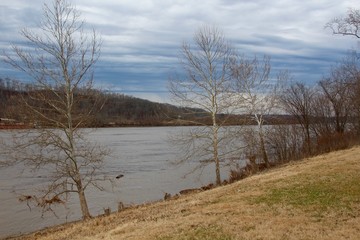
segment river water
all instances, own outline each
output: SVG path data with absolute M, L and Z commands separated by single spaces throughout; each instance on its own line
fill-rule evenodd
M 111 150 L 111 154 L 106 160 L 103 174 L 114 178 L 121 173 L 125 177 L 117 179 L 114 187 L 107 186 L 107 191 L 90 190 L 86 193 L 91 214 L 95 216 L 103 213 L 105 208 L 109 207 L 112 211 L 116 211 L 119 202 L 123 202 L 126 206 L 159 200 L 163 198 L 164 193 L 176 194 L 181 190 L 206 185 L 215 181 L 214 169 L 212 165 L 200 171 L 187 175 L 194 167 L 196 163 L 188 163 L 176 166 L 172 163 L 176 158 L 176 150 L 169 143 L 169 136 L 185 129 L 185 127 L 155 127 L 151 128 L 108 128 L 92 130 L 89 137 L 93 140 L 100 143 Z M 19 166 L 10 168 L 0 169 L 0 238 L 30 232 L 50 226 L 81 219 L 81 215 L 77 196 L 73 196 L 65 206 L 60 206 L 55 209 L 57 216 L 51 213 L 46 213 L 43 217 L 39 209 L 33 208 L 29 209 L 27 205 L 18 201 L 19 193 L 30 193 L 45 181 L 40 174 L 21 170 Z M 224 169 L 221 174 L 223 178 L 228 178 L 228 170 Z M 6 131 L 0 132 L 0 138 L 5 138 Z

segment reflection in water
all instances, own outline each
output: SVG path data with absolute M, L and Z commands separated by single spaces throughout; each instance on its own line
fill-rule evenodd
M 116 183 L 113 189 L 109 183 L 107 187 L 108 191 L 102 192 L 92 189 L 86 191 L 90 210 L 92 215 L 102 214 L 104 208 L 110 207 L 113 211 L 117 210 L 118 202 L 122 202 L 126 205 L 143 203 L 162 199 L 165 193 L 175 194 L 183 189 L 199 187 L 215 181 L 214 170 L 211 165 L 203 171 L 201 176 L 197 173 L 185 177 L 183 176 L 195 167 L 194 163 L 189 163 L 179 166 L 171 164 L 175 157 L 175 150 L 168 144 L 168 135 L 181 130 L 182 127 L 161 127 L 157 128 L 116 128 L 98 129 L 90 133 L 90 137 L 110 149 L 112 153 L 106 160 L 104 170 L 101 174 L 113 177 Z M 80 219 L 81 215 L 76 194 L 69 201 L 65 206 L 56 207 L 57 218 L 51 213 L 47 213 L 41 218 L 41 211 L 37 209 L 29 209 L 26 205 L 17 200 L 20 193 L 25 194 L 38 187 L 47 180 L 40 173 L 22 172 L 22 168 L 12 168 L 0 169 L 0 199 L 1 203 L 0 210 L 0 237 L 33 231 L 44 227 Z M 223 169 L 222 176 L 228 177 L 227 171 Z M 0 132 L 0 137 L 4 136 L 7 132 Z M 116 180 L 118 175 L 124 176 Z

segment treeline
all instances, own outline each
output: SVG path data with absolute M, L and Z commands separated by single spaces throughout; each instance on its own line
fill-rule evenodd
M 96 115 L 96 121 L 93 125 L 98 127 L 115 126 L 158 126 L 179 125 L 183 125 L 184 123 L 183 119 L 190 120 L 193 118 L 200 117 L 202 111 L 198 109 L 181 108 L 169 104 L 157 103 L 142 99 L 122 94 L 107 93 L 102 93 L 102 97 L 104 98 L 104 105 Z
M 16 95 L 19 90 L 17 84 L 12 80 L 7 78 L 5 79 L 0 78 L 0 118 L 5 118 L 9 117 L 9 104 L 11 100 L 12 97 Z
M 98 105 L 96 110 L 84 125 L 84 127 L 100 127 L 123 126 L 157 126 L 190 125 L 193 119 L 201 119 L 205 125 L 207 121 L 203 110 L 199 109 L 178 107 L 170 104 L 157 103 L 142 99 L 122 94 L 109 93 L 95 90 L 89 96 L 89 92 L 83 93 L 80 88 L 75 96 L 79 99 L 74 107 L 80 109 L 73 112 L 80 114 L 82 109 L 91 109 L 91 105 Z M 31 84 L 26 84 L 7 78 L 4 79 L 0 78 L 0 119 L 3 119 L 2 124 L 14 124 L 14 122 L 24 124 L 31 127 L 37 125 L 50 124 L 48 123 L 39 124 L 39 119 L 32 119 L 30 115 L 26 110 L 25 102 L 33 101 L 31 98 L 35 99 L 33 95 L 39 95 L 46 96 L 50 99 L 57 96 L 50 96 L 51 92 L 44 94 L 45 90 Z M 36 104 L 40 109 L 47 110 L 46 101 L 38 101 Z M 59 95 L 61 95 L 61 89 L 59 89 Z
M 98 108 L 85 124 L 84 127 L 109 127 L 132 126 L 169 126 L 206 125 L 211 125 L 211 119 L 206 111 L 201 109 L 181 107 L 178 107 L 170 104 L 158 103 L 122 94 L 111 93 L 94 90 L 96 93 L 91 92 L 91 96 L 81 96 L 89 93 L 82 93 L 80 88 L 76 96 L 80 99 L 76 107 L 81 109 L 90 109 L 96 102 Z M 4 79 L 0 78 L 0 119 L 3 119 L 3 125 L 10 125 L 14 123 L 30 126 L 45 126 L 50 123 L 39 123 L 39 119 L 32 119 L 29 112 L 25 111 L 24 102 L 28 102 L 30 98 L 34 98 L 37 92 L 50 98 L 55 97 L 44 93 L 45 90 L 31 84 L 25 84 L 21 82 L 7 78 Z M 256 124 L 250 115 L 238 115 L 218 114 L 217 118 L 225 123 L 225 125 L 249 125 Z M 294 119 L 290 116 L 286 115 L 272 115 L 263 117 L 266 119 L 266 124 L 283 124 L 294 123 Z M 39 101 L 35 104 L 43 109 L 47 109 L 46 102 Z M 12 120 L 9 122 L 4 121 L 5 119 Z
M 332 68 L 328 76 L 324 77 L 313 86 L 308 86 L 302 83 L 293 83 L 284 88 L 278 98 L 280 109 L 292 117 L 293 124 L 281 125 L 283 124 L 268 126 L 263 129 L 263 140 L 259 135 L 259 129 L 254 128 L 245 130 L 243 134 L 243 139 L 247 146 L 244 152 L 245 158 L 257 168 L 259 164 L 268 162 L 272 164 L 276 164 L 285 162 L 335 150 L 344 149 L 359 143 L 360 139 L 360 56 L 354 53 L 348 56 L 342 61 Z

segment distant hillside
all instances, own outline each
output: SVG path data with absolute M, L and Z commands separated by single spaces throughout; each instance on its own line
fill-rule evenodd
M 107 94 L 105 97 L 105 103 L 101 111 L 99 111 L 96 117 L 97 122 L 96 123 L 97 126 L 151 126 L 174 125 L 184 125 L 185 120 L 189 121 L 194 118 L 202 116 L 204 111 L 197 109 L 183 108 L 168 104 L 161 103 L 157 103 L 142 99 L 122 94 Z
M 195 118 L 200 119 L 204 118 L 204 111 L 200 109 L 183 108 L 174 106 L 169 104 L 157 103 L 146 100 L 133 97 L 122 94 L 116 94 L 100 92 L 99 93 L 104 103 L 101 110 L 96 112 L 95 119 L 88 123 L 88 127 L 121 126 L 151 126 L 174 125 L 188 125 L 188 122 Z M 9 79 L 0 79 L 0 119 L 9 119 L 14 120 L 17 122 L 26 122 L 27 117 L 23 115 L 23 110 L 19 105 L 20 96 L 27 97 L 28 89 L 33 89 L 28 86 Z M 13 123 L 13 121 L 9 122 L 4 121 L 1 123 Z M 82 103 L 85 105 L 90 103 Z
M 157 103 L 142 99 L 122 94 L 118 94 L 99 92 L 104 103 L 100 111 L 96 112 L 94 119 L 87 123 L 86 127 L 146 126 L 168 126 L 181 125 L 208 124 L 213 124 L 210 117 L 203 109 L 188 108 L 178 107 L 173 105 L 161 103 Z M 20 123 L 31 126 L 33 124 L 25 121 L 29 121 L 29 117 L 24 115 L 24 111 L 19 105 L 20 96 L 26 97 L 28 92 L 31 87 L 20 84 L 8 79 L 6 80 L 0 78 L 0 119 L 8 119 L 15 120 L 16 123 Z M 228 125 L 251 124 L 256 124 L 249 115 L 234 115 L 218 114 L 218 121 Z M 294 123 L 293 118 L 287 116 L 275 115 L 265 116 L 265 124 L 290 123 Z M 6 124 L 13 124 L 13 121 L 9 122 L 0 121 L 0 127 Z M 88 102 L 82 104 L 87 105 L 92 104 Z

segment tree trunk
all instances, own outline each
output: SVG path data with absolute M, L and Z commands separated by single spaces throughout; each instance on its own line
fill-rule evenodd
M 265 146 L 263 133 L 261 127 L 260 130 L 259 134 L 260 140 L 260 145 L 263 161 L 265 162 L 266 168 L 269 168 L 270 167 L 270 163 L 269 162 L 268 157 Z
M 270 167 L 270 163 L 269 162 L 268 157 L 265 146 L 264 137 L 263 128 L 262 130 L 263 122 L 263 117 L 262 115 L 258 116 L 259 115 L 255 114 L 255 118 L 258 124 L 258 128 L 260 141 L 260 149 L 262 156 L 264 162 L 266 166 L 266 168 L 268 168 Z
M 216 164 L 216 185 L 220 186 L 221 185 L 221 181 L 220 168 L 219 160 L 217 157 L 215 162 Z
M 84 189 L 83 187 L 81 177 L 80 179 L 79 175 L 75 177 L 76 179 L 76 188 L 77 186 L 79 200 L 82 213 L 82 216 L 83 220 L 86 220 L 91 218 L 91 214 L 90 214 L 87 202 L 85 195 Z
M 259 171 L 259 167 L 257 163 L 256 162 L 256 155 L 251 155 L 253 156 L 249 156 L 249 160 L 251 165 L 251 173 L 257 173 Z
M 83 220 L 86 220 L 91 218 L 91 214 L 90 214 L 84 190 L 81 188 L 82 189 L 78 189 L 78 194 L 81 208 Z
M 212 117 L 213 119 L 213 156 L 215 164 L 216 178 L 216 185 L 219 186 L 221 185 L 220 165 L 218 153 L 218 127 L 216 121 L 216 117 L 215 112 Z
M 309 124 L 306 124 L 306 139 L 308 155 L 311 155 L 312 154 L 311 139 L 310 135 Z

